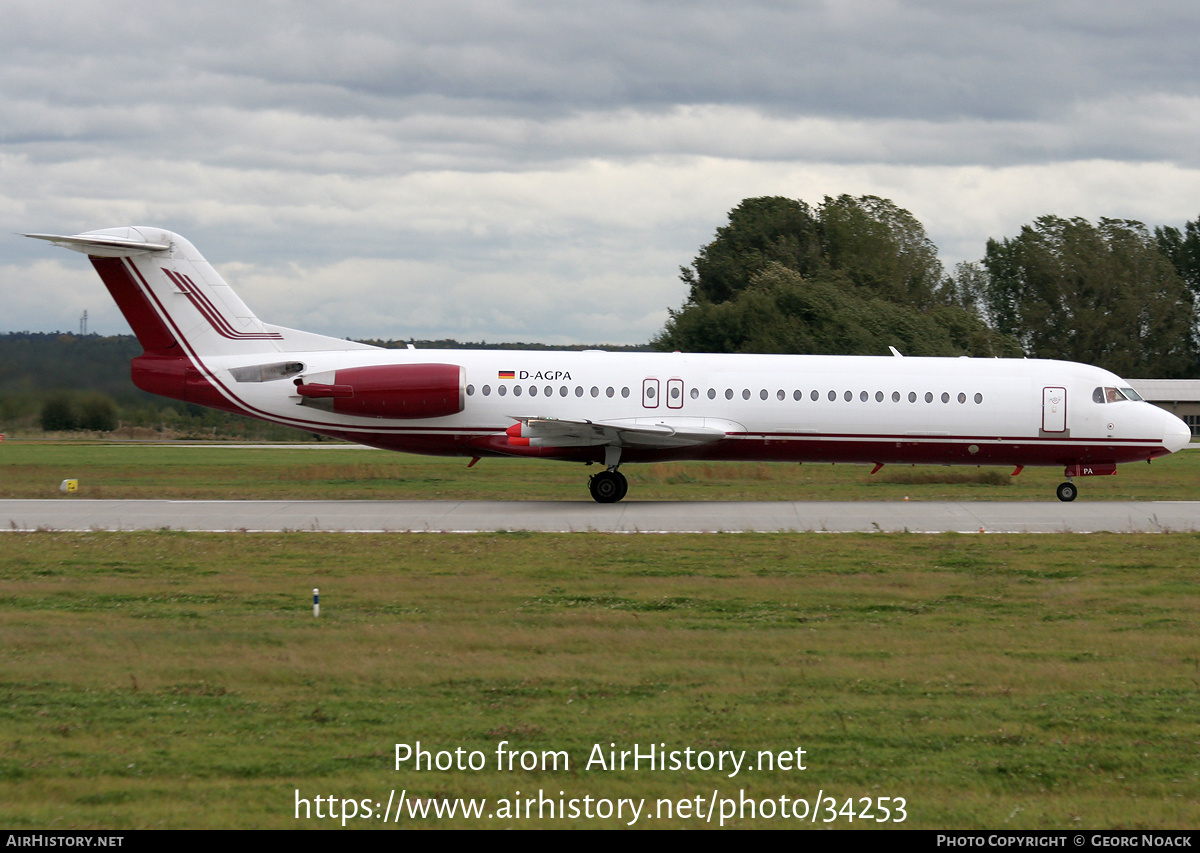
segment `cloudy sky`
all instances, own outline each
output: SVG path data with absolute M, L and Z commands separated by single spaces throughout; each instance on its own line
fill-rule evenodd
M 0 0 L 0 235 L 0 331 L 74 329 L 87 309 L 92 332 L 128 332 L 83 256 L 11 235 L 25 231 L 69 233 L 135 223 L 164 227 L 188 236 L 265 321 L 338 336 L 636 344 L 653 336 L 686 295 L 677 275 L 743 197 L 780 194 L 818 204 L 825 195 L 872 194 L 890 198 L 922 220 L 946 264 L 981 258 L 987 238 L 1010 236 L 1038 215 L 1128 218 L 1177 226 L 1200 215 L 1199 5 L 1154 0 L 794 0 L 592 0 L 588 3 L 491 0 L 188 3 Z

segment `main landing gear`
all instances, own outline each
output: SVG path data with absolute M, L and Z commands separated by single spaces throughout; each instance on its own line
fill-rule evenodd
M 594 500 L 601 503 L 612 503 L 620 501 L 626 495 L 628 488 L 627 478 L 618 471 L 614 470 L 606 470 L 593 475 L 589 481 L 589 490 Z
M 1077 497 L 1078 491 L 1077 487 L 1072 482 L 1068 481 L 1060 484 L 1056 489 L 1056 493 L 1059 500 L 1065 502 L 1071 502 Z
M 621 448 L 609 446 L 605 448 L 605 460 L 606 470 L 593 475 L 589 481 L 589 490 L 593 499 L 600 503 L 614 503 L 624 499 L 628 490 L 627 478 L 618 471 Z

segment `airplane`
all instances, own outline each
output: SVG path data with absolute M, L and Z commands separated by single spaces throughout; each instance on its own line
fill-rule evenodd
M 134 385 L 155 394 L 379 448 L 420 454 L 470 457 L 537 457 L 604 465 L 588 482 L 596 502 L 617 503 L 628 493 L 621 464 L 691 459 L 874 464 L 921 464 L 993 466 L 1063 466 L 1065 479 L 1055 492 L 1062 502 L 1076 499 L 1075 477 L 1115 474 L 1118 464 L 1161 457 L 1186 447 L 1192 435 L 1184 421 L 1142 400 L 1124 379 L 1097 367 L 1058 360 L 924 357 L 856 356 L 440 350 L 388 349 L 262 323 L 187 239 L 164 229 L 138 226 L 99 230 L 73 235 L 25 234 L 87 255 L 144 348 L 130 365 Z

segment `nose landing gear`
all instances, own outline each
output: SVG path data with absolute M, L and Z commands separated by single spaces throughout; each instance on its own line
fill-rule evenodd
M 1077 497 L 1078 491 L 1077 487 L 1072 482 L 1068 481 L 1060 484 L 1056 489 L 1056 493 L 1059 500 L 1065 502 L 1071 502 Z

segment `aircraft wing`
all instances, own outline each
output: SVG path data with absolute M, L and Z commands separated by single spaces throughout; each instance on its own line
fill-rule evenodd
M 712 442 L 725 438 L 728 433 L 742 429 L 740 425 L 715 419 L 689 418 L 631 419 L 596 421 L 530 417 L 513 419 L 518 422 L 507 430 L 509 443 L 515 446 L 549 447 L 600 446 L 651 448 L 673 448 L 693 446 Z

